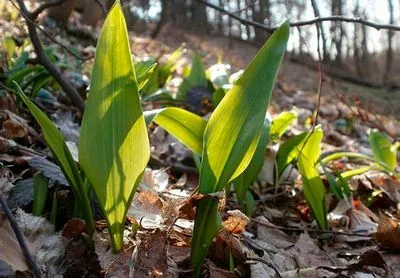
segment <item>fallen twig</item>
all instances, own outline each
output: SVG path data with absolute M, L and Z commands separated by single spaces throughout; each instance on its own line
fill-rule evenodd
M 21 231 L 18 226 L 17 222 L 10 209 L 2 193 L 0 191 L 0 203 L 6 215 L 13 230 L 15 234 L 22 251 L 27 261 L 29 269 L 31 270 L 35 278 L 37 278 L 41 277 L 40 271 L 33 258 L 29 251 L 29 250 L 23 236 Z

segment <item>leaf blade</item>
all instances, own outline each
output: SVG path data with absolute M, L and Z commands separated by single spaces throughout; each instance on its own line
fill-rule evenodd
M 140 104 L 135 73 L 132 62 L 126 25 L 122 10 L 118 0 L 112 8 L 107 17 L 99 37 L 87 106 L 82 123 L 79 147 L 79 159 L 82 167 L 93 188 L 105 215 L 109 228 L 114 251 L 118 251 L 122 248 L 124 223 L 127 211 L 137 186 L 142 176 L 150 156 L 149 144 L 146 126 Z

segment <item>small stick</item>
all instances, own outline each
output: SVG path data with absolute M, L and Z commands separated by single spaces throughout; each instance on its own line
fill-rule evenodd
M 0 202 L 13 230 L 15 234 L 22 251 L 27 261 L 29 268 L 32 272 L 35 278 L 40 278 L 41 276 L 40 271 L 33 258 L 29 251 L 21 231 L 18 226 L 17 222 L 10 209 L 2 193 L 0 191 Z

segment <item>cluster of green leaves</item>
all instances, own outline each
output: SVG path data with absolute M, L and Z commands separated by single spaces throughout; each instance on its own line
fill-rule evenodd
M 91 233 L 95 229 L 90 202 L 90 194 L 93 189 L 107 222 L 114 251 L 120 251 L 123 246 L 123 233 L 126 214 L 137 186 L 142 176 L 150 155 L 150 149 L 145 122 L 140 103 L 138 83 L 132 63 L 128 37 L 125 20 L 118 1 L 111 10 L 103 26 L 98 42 L 88 100 L 82 123 L 79 147 L 79 154 L 80 170 L 73 158 L 60 132 L 47 116 L 34 105 L 24 94 L 17 84 L 19 95 L 28 107 L 42 129 L 45 139 L 71 186 L 75 199 L 75 215 L 84 218 Z
M 17 82 L 24 91 L 29 90 L 32 97 L 38 97 L 46 101 L 47 95 L 41 92 L 40 89 L 50 85 L 57 89 L 58 85 L 54 80 L 50 73 L 42 66 L 38 64 L 30 65 L 29 56 L 29 52 L 25 50 L 30 43 L 28 39 L 24 41 L 21 46 L 17 46 L 16 42 L 11 37 L 7 37 L 4 41 L 7 64 L 7 69 L 2 77 L 5 79 L 5 84 L 9 87 L 13 86 L 13 82 Z M 63 59 L 59 60 L 56 54 L 56 50 L 55 46 L 51 46 L 44 49 L 45 53 L 51 62 L 61 68 L 68 68 L 67 64 Z
M 200 268 L 211 244 L 221 225 L 221 218 L 218 211 L 218 200 L 211 194 L 229 189 L 233 183 L 239 204 L 245 205 L 247 214 L 252 214 L 254 201 L 248 187 L 255 182 L 264 162 L 266 149 L 269 142 L 277 143 L 298 115 L 293 112 L 283 112 L 270 121 L 267 111 L 277 73 L 286 49 L 289 33 L 289 23 L 285 22 L 267 41 L 243 73 L 230 75 L 227 65 L 218 64 L 206 70 L 198 53 L 194 56 L 191 68 L 179 89 L 177 98 L 184 98 L 191 89 L 198 86 L 212 88 L 212 99 L 215 109 L 208 121 L 193 113 L 177 107 L 167 107 L 142 113 L 141 101 L 163 95 L 172 98 L 162 87 L 171 77 L 177 61 L 185 50 L 183 46 L 176 50 L 163 65 L 152 59 L 132 63 L 129 41 L 124 17 L 118 0 L 107 16 L 98 41 L 87 107 L 83 117 L 79 147 L 79 167 L 73 159 L 61 134 L 48 117 L 33 104 L 17 84 L 19 95 L 41 127 L 47 142 L 70 185 L 75 197 L 75 215 L 84 218 L 88 225 L 89 231 L 93 231 L 94 225 L 90 202 L 91 192 L 95 194 L 107 222 L 114 251 L 122 250 L 124 225 L 127 211 L 150 156 L 150 149 L 146 127 L 152 120 L 174 136 L 190 149 L 199 160 L 199 193 L 204 195 L 197 208 L 192 245 L 191 258 L 196 276 L 200 276 Z M 392 144 L 386 136 L 376 131 L 371 131 L 370 140 L 374 157 L 351 153 L 339 153 L 320 159 L 323 134 L 321 127 L 317 126 L 311 130 L 292 137 L 280 145 L 276 158 L 276 179 L 282 176 L 289 165 L 295 165 L 302 176 L 304 195 L 320 227 L 324 229 L 328 228 L 325 200 L 326 191 L 319 171 L 321 165 L 336 196 L 341 199 L 351 193 L 346 181 L 352 176 L 366 169 L 338 174 L 336 178 L 323 167 L 330 160 L 345 156 L 366 158 L 375 162 L 377 168 L 393 173 L 397 168 L 396 153 L 400 143 Z M 43 213 L 44 204 L 48 194 L 46 179 L 39 172 L 34 179 L 34 214 L 39 215 Z M 54 195 L 53 210 L 58 204 Z M 22 80 L 13 78 L 14 83 Z

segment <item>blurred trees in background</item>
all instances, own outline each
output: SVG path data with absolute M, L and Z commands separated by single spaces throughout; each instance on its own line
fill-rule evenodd
M 340 70 L 346 70 L 362 81 L 389 86 L 400 86 L 400 81 L 391 73 L 400 71 L 396 50 L 398 46 L 398 38 L 395 32 L 387 30 L 378 31 L 364 25 L 334 21 L 321 23 L 321 39 L 320 44 L 324 63 Z M 231 43 L 235 40 L 243 40 L 260 46 L 270 35 L 267 31 L 247 25 L 195 0 L 121 0 L 127 16 L 128 25 L 136 31 L 145 32 L 155 37 L 167 26 L 201 34 L 231 37 Z M 290 18 L 292 22 L 310 19 L 316 15 L 322 17 L 333 15 L 361 18 L 379 23 L 397 24 L 400 13 L 399 1 L 393 0 L 383 0 L 379 1 L 369 0 L 207 0 L 242 18 L 267 25 L 272 27 L 278 25 L 284 18 Z M 292 57 L 303 58 L 316 58 L 317 37 L 314 25 L 292 28 L 291 39 L 289 49 L 292 53 Z M 67 0 L 71 2 L 77 2 L 83 11 L 83 17 L 87 24 L 94 25 L 101 16 L 101 10 L 98 4 L 102 2 L 105 7 L 109 7 L 111 0 L 85 0 L 79 1 Z

